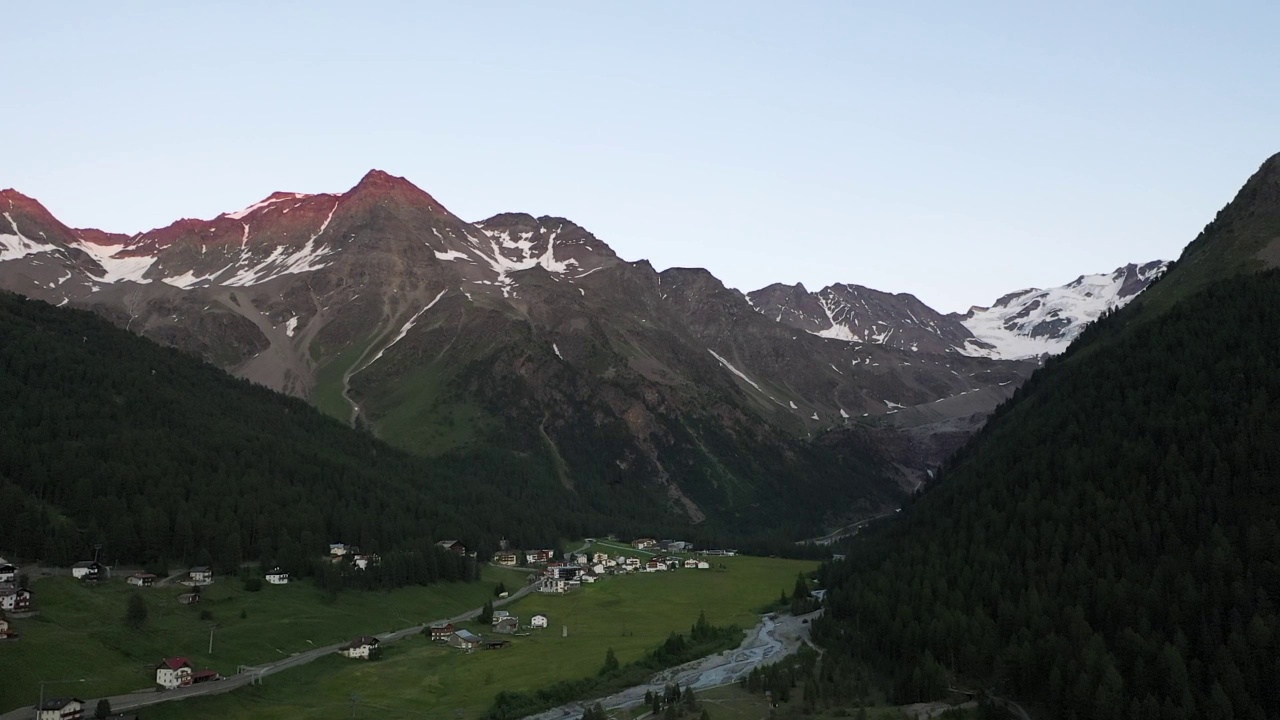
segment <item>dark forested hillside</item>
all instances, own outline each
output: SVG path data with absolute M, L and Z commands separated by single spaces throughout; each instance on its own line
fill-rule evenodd
M 344 541 L 381 553 L 425 547 L 431 539 L 458 538 L 473 547 L 492 548 L 500 536 L 543 545 L 602 525 L 602 519 L 561 491 L 552 471 L 532 460 L 496 453 L 429 461 L 407 455 L 321 415 L 303 402 L 236 379 L 196 359 L 115 328 L 94 315 L 0 293 L 0 485 L 0 548 L 60 563 L 82 559 L 100 542 L 104 558 L 144 563 L 164 560 L 214 562 L 223 566 L 260 558 L 301 565 L 332 542 Z
M 1088 357 L 1058 359 L 1032 378 L 889 531 L 855 546 L 848 561 L 826 567 L 831 619 L 815 630 L 837 653 L 892 670 L 899 699 L 910 700 L 939 692 L 949 673 L 975 683 L 993 683 L 1001 693 L 1044 701 L 1062 718 L 1280 718 L 1280 615 L 1280 484 L 1280 271 L 1214 284 L 1152 320 L 1121 311 L 1091 329 Z

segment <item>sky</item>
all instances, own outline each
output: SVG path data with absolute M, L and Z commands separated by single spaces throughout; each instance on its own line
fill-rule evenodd
M 1131 262 L 1174 258 L 1268 156 L 1280 150 L 1279 2 L 750 2 L 340 2 L 98 3 L 85 0 L 6 7 L 5 78 L 0 88 L 0 184 L 37 198 L 67 225 L 130 233 L 241 208 L 275 191 L 341 192 L 373 167 L 406 177 L 462 218 L 475 221 L 506 210 L 567 217 L 591 231 L 625 259 L 708 268 L 728 285 L 746 291 L 779 281 L 815 289 L 840 281 L 913 294 L 941 311 L 963 310 L 1017 289 L 1055 285 Z

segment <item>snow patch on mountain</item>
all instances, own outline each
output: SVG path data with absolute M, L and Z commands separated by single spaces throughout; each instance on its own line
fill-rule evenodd
M 978 341 L 991 345 L 989 349 L 980 348 L 976 343 L 966 343 L 966 354 L 1002 359 L 1020 359 L 1062 353 L 1088 325 L 1109 310 L 1126 306 L 1170 265 L 1165 261 L 1155 261 L 1141 265 L 1129 264 L 1110 273 L 1085 275 L 1063 286 L 1045 289 L 1029 289 L 1005 295 L 989 308 L 975 307 L 959 319 Z
M 16 222 L 9 213 L 2 213 L 12 228 L 13 234 L 0 233 L 0 261 L 17 259 L 28 255 L 35 254 L 49 250 L 52 246 L 32 240 L 21 233 Z
M 714 356 L 724 367 L 762 393 L 764 392 L 759 385 L 745 374 L 739 370 L 728 361 L 716 353 L 708 348 L 708 352 Z
M 310 196 L 305 194 L 291 193 L 270 197 L 249 206 L 241 210 L 234 212 L 224 213 L 223 216 L 231 219 L 240 220 L 257 211 L 277 203 L 292 200 L 305 198 Z

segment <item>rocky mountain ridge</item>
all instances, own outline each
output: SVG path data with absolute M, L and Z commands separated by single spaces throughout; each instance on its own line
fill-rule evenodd
M 956 342 L 972 344 L 958 319 L 857 286 L 839 286 L 816 301 L 825 318 L 846 321 L 844 332 L 795 325 L 816 312 L 801 291 L 797 314 L 781 317 L 782 293 L 739 293 L 704 270 L 675 268 L 658 272 L 645 261 L 625 261 L 586 230 L 563 218 L 506 213 L 468 224 L 405 179 L 374 170 L 344 194 L 276 193 L 239 211 L 128 236 L 65 226 L 34 200 L 9 189 L 0 193 L 5 232 L 0 237 L 0 287 L 52 303 L 89 308 L 135 333 L 191 351 L 242 377 L 305 399 L 327 413 L 414 452 L 431 455 L 496 444 L 552 458 L 566 486 L 606 501 L 612 487 L 646 488 L 686 519 L 758 517 L 775 496 L 807 485 L 838 490 L 845 508 L 822 502 L 827 514 L 855 514 L 893 503 L 894 491 L 885 477 L 911 488 L 1036 366 L 953 351 Z M 918 331 L 863 331 L 890 317 L 918 320 Z

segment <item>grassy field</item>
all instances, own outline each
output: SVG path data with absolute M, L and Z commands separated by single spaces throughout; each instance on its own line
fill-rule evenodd
M 327 645 L 365 633 L 381 632 L 453 615 L 480 606 L 500 579 L 511 585 L 511 573 L 488 568 L 484 582 L 405 588 L 390 592 L 344 592 L 331 602 L 308 581 L 281 586 L 265 585 L 260 592 L 246 592 L 238 579 L 225 578 L 205 588 L 201 606 L 178 605 L 175 598 L 186 588 L 173 586 L 137 589 L 117 579 L 92 588 L 66 577 L 40 579 L 32 588 L 39 616 L 12 621 L 22 639 L 0 645 L 0 712 L 37 700 L 39 680 L 86 679 L 84 683 L 50 685 L 50 692 L 72 692 L 84 696 L 121 693 L 152 686 L 154 667 L 165 656 L 187 656 L 198 666 L 233 674 L 238 665 L 268 662 L 317 645 Z M 148 604 L 148 621 L 140 631 L 129 630 L 123 623 L 127 601 L 134 591 L 142 595 Z M 214 653 L 208 653 L 210 629 L 214 624 Z M 212 620 L 200 620 L 201 610 L 212 613 Z
M 264 686 L 239 690 L 227 695 L 158 706 L 147 711 L 147 718 L 254 718 L 267 717 L 328 718 L 351 717 L 353 695 L 359 696 L 355 717 L 405 718 L 415 717 L 479 718 L 500 689 L 532 691 L 558 681 L 597 673 L 609 647 L 623 664 L 639 658 L 675 631 L 686 632 L 703 610 L 712 624 L 754 626 L 758 619 L 754 610 L 793 585 L 797 572 L 812 570 L 816 563 L 764 558 L 723 558 L 726 571 L 690 570 L 609 578 L 564 596 L 530 595 L 508 608 L 524 620 L 539 612 L 549 616 L 551 628 L 511 638 L 513 645 L 506 649 L 465 654 L 418 637 L 387 646 L 384 659 L 374 663 L 334 657 L 269 678 Z

